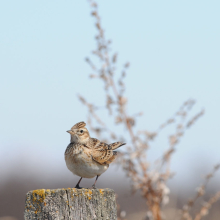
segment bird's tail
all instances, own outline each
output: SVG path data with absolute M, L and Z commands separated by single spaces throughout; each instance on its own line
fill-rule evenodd
M 110 146 L 112 150 L 114 150 L 126 144 L 127 143 L 116 142 L 109 145 Z

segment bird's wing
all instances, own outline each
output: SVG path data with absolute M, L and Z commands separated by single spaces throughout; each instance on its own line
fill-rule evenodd
M 94 146 L 94 147 L 91 152 L 93 160 L 94 160 L 98 163 L 102 165 L 111 163 L 116 157 L 116 153 L 115 155 L 111 147 L 109 147 L 111 146 L 103 142 L 98 141 L 100 142 L 98 143 Z
M 116 159 L 117 155 L 117 151 L 113 151 L 113 153 L 112 157 L 110 157 L 108 161 L 107 160 L 106 164 L 110 164 L 111 163 Z

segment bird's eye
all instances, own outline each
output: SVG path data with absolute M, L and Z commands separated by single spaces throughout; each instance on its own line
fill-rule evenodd
M 83 130 L 80 130 L 80 133 L 83 133 Z

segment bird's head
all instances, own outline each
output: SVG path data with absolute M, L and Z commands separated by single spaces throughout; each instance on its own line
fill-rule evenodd
M 86 123 L 84 122 L 80 122 L 76 124 L 71 128 L 72 129 L 67 131 L 71 136 L 71 142 L 78 143 L 82 143 L 82 144 L 87 142 L 89 140 L 90 136 L 88 131 L 86 127 L 85 129 Z

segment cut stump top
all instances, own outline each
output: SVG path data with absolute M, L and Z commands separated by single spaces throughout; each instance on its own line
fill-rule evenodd
M 24 216 L 25 220 L 35 219 L 62 220 L 66 219 L 73 220 L 95 219 L 106 220 L 117 220 L 117 214 L 116 199 L 115 192 L 111 189 L 87 189 L 65 188 L 61 189 L 42 189 L 30 191 L 26 194 L 25 211 Z

